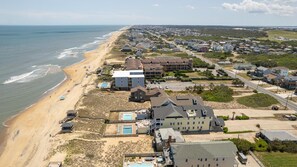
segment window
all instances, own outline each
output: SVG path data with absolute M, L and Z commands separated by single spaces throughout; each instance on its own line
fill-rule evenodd
M 218 158 L 216 158 L 216 161 L 218 161 Z
M 210 167 L 210 164 L 208 164 L 208 167 Z
M 207 161 L 207 158 L 205 158 L 205 161 Z
M 177 122 L 177 125 L 179 125 L 179 122 Z
M 192 123 L 195 124 L 195 122 Z
M 224 161 L 225 159 L 226 158 L 221 159 Z
M 190 127 L 187 128 L 190 129 Z
M 180 127 L 178 127 L 178 130 L 180 130 Z
M 216 164 L 216 166 L 219 166 L 219 164 Z
M 169 124 L 172 125 L 172 123 Z
M 204 124 L 204 121 L 202 121 L 202 124 Z
M 185 162 L 188 162 L 188 159 L 186 159 Z
M 187 125 L 189 125 L 189 122 L 187 122 Z
M 195 129 L 195 127 L 192 128 Z

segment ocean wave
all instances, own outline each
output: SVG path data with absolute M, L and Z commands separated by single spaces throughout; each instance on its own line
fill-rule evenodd
M 84 44 L 78 47 L 74 47 L 66 49 L 63 50 L 57 57 L 57 59 L 75 58 L 76 58 L 88 49 L 98 45 L 99 44 L 105 40 L 113 34 L 113 32 L 110 33 L 106 34 L 100 37 L 95 37 L 95 39 L 97 39 L 92 42 Z
M 53 65 L 49 64 L 47 65 L 36 65 L 32 66 L 33 70 L 30 72 L 29 72 L 22 74 L 10 77 L 9 79 L 3 82 L 3 84 L 18 83 L 25 83 L 30 82 L 37 79 L 45 77 L 46 75 L 56 73 L 61 71 L 61 70 L 60 66 L 56 65 Z

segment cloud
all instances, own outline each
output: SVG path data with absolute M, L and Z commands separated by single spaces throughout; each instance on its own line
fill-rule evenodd
M 195 7 L 191 5 L 187 5 L 186 8 L 191 10 L 195 10 Z
M 159 7 L 161 5 L 157 4 L 153 4 L 154 7 Z
M 269 0 L 271 1 L 266 0 L 262 1 L 250 0 L 243 0 L 242 2 L 238 3 L 223 3 L 222 5 L 224 9 L 226 9 L 234 11 L 242 11 L 250 13 L 258 13 L 271 14 L 283 16 L 291 16 L 297 13 L 297 7 L 295 6 L 293 6 L 295 1 L 297 0 Z

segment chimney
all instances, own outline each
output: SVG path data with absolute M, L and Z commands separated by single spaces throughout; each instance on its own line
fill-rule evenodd
M 172 143 L 172 138 L 171 134 L 168 138 L 167 147 L 168 149 L 170 146 L 171 141 Z

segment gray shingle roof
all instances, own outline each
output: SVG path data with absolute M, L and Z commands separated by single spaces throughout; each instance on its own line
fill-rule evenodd
M 171 149 L 173 156 L 174 161 L 183 161 L 186 159 L 195 159 L 195 160 L 199 158 L 207 158 L 212 159 L 210 158 L 225 157 L 235 157 L 237 150 L 236 146 L 230 141 L 214 141 L 210 142 L 206 142 L 180 143 L 171 143 Z
M 262 130 L 261 133 L 263 135 L 269 140 L 272 141 L 276 140 L 285 141 L 297 141 L 297 137 L 285 131 L 277 130 Z

